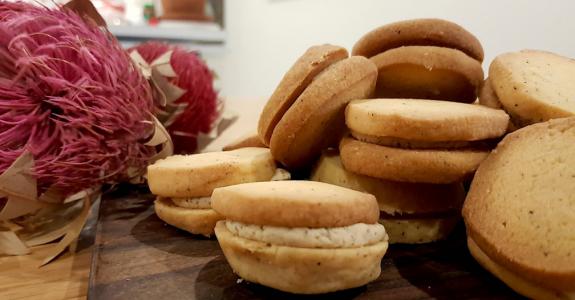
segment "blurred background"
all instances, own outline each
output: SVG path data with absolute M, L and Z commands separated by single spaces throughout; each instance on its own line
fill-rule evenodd
M 398 20 L 427 17 L 442 18 L 458 23 L 477 36 L 482 43 L 486 54 L 483 65 L 486 70 L 493 57 L 500 53 L 528 48 L 546 50 L 575 58 L 574 21 L 575 1 L 569 0 L 543 1 L 521 0 L 484 1 L 480 0 L 391 1 L 373 0 L 154 0 L 92 0 L 96 6 L 105 17 L 112 32 L 116 34 L 126 46 L 148 39 L 162 39 L 181 44 L 199 52 L 218 76 L 217 84 L 221 95 L 231 99 L 261 99 L 269 96 L 285 72 L 295 60 L 311 45 L 329 43 L 340 45 L 350 49 L 357 39 L 375 27 Z

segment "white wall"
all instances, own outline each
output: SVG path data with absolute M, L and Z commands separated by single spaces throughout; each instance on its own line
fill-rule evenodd
M 361 35 L 378 26 L 398 20 L 425 17 L 436 17 L 451 20 L 458 23 L 476 35 L 482 43 L 486 54 L 484 68 L 488 67 L 489 62 L 499 53 L 527 48 L 541 49 L 575 57 L 575 1 L 567 0 L 558 1 L 512 0 L 489 1 L 485 0 L 437 0 L 431 1 L 397 0 L 227 0 L 225 4 L 228 39 L 225 53 L 206 56 L 208 63 L 216 70 L 221 79 L 221 94 L 237 99 L 265 98 L 271 93 L 287 69 L 310 45 L 325 43 L 332 43 L 350 48 Z

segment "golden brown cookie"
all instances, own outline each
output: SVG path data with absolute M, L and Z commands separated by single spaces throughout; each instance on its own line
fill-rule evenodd
M 224 221 L 217 223 L 215 231 L 221 248 L 233 271 L 244 279 L 290 293 L 307 294 L 313 294 L 324 293 L 361 286 L 379 277 L 381 270 L 381 260 L 387 249 L 388 245 L 387 241 L 383 241 L 370 245 L 352 248 L 340 248 L 330 249 L 293 247 L 277 245 L 244 238 L 232 234 L 226 227 Z
M 335 63 L 326 69 L 314 79 L 283 116 L 275 128 L 270 143 L 270 147 L 273 157 L 287 167 L 293 169 L 300 169 L 310 166 L 314 159 L 318 157 L 323 149 L 330 145 L 336 145 L 345 130 L 344 110 L 348 102 L 355 99 L 363 99 L 368 98 L 372 95 L 377 75 L 377 70 L 373 63 L 364 57 L 356 56 Z
M 444 185 L 420 183 L 398 182 L 374 178 L 353 173 L 344 169 L 338 154 L 333 152 L 324 152 L 313 171 L 310 178 L 312 180 L 328 183 L 371 194 L 375 196 L 379 205 L 379 209 L 389 215 L 401 215 L 416 214 L 421 215 L 432 214 L 459 213 L 465 196 L 465 192 L 461 183 Z
M 369 100 L 354 100 L 346 107 L 346 125 L 355 133 L 370 136 L 396 138 L 421 142 L 475 141 L 496 138 L 502 136 L 508 127 L 509 117 L 504 111 L 478 105 L 444 101 L 416 99 L 373 99 Z
M 571 300 L 575 299 L 575 292 L 571 291 L 564 291 L 547 288 L 530 281 L 519 274 L 513 272 L 498 264 L 488 257 L 477 245 L 472 239 L 468 237 L 468 248 L 473 257 L 486 269 L 518 293 L 525 296 L 530 299 L 566 300 Z
M 483 81 L 483 71 L 480 63 L 459 50 L 430 46 L 407 46 L 389 50 L 372 57 L 371 59 L 378 68 L 378 79 L 374 97 L 385 98 L 410 98 L 443 100 L 472 103 L 476 100 L 478 91 Z
M 575 116 L 575 86 L 572 81 L 575 74 L 575 60 L 548 52 L 529 50 L 524 51 L 501 54 L 494 59 L 489 68 L 489 77 L 493 88 L 505 110 L 511 115 L 514 120 L 519 120 L 523 124 L 515 123 L 523 126 L 556 118 Z
M 347 50 L 341 47 L 327 44 L 324 45 L 314 46 L 308 49 L 295 63 L 285 75 L 266 104 L 260 116 L 258 127 L 258 131 L 260 138 L 264 144 L 269 145 L 273 130 L 284 114 L 316 76 L 325 69 L 332 64 L 348 57 Z
M 575 117 L 554 120 L 529 126 L 507 135 L 489 157 L 480 166 L 474 178 L 463 209 L 468 235 L 485 254 L 498 265 L 540 286 L 561 291 L 575 291 L 575 226 L 575 136 Z
M 165 222 L 175 227 L 182 229 L 191 233 L 204 235 L 210 237 L 214 232 L 214 228 L 218 220 L 223 220 L 223 216 L 222 216 L 212 209 L 194 209 L 178 207 L 169 199 L 165 198 L 159 198 L 154 203 L 154 208 L 158 217 Z
M 443 184 L 458 182 L 466 178 L 474 172 L 482 161 L 487 157 L 490 151 L 474 150 L 438 150 L 430 149 L 420 150 L 395 148 L 361 142 L 347 136 L 340 142 L 340 154 L 344 167 L 351 172 L 382 179 L 397 181 Z
M 376 223 L 379 217 L 379 211 L 376 198 L 372 195 L 324 183 L 311 181 L 273 181 L 235 185 L 216 189 L 212 196 L 212 207 L 218 212 L 230 220 L 252 224 L 291 227 L 338 227 L 361 223 L 371 224 Z
M 479 41 L 476 37 L 459 25 L 442 19 L 414 19 L 392 23 L 376 28 L 363 36 L 353 47 L 352 54 L 370 57 L 394 48 L 405 46 L 436 46 L 457 49 L 482 63 L 484 55 L 483 49 Z

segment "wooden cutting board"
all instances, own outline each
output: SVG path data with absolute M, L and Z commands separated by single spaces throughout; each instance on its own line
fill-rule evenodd
M 346 291 L 317 296 L 297 296 L 239 280 L 227 263 L 215 239 L 209 239 L 188 234 L 165 224 L 155 216 L 152 205 L 154 198 L 145 187 L 123 186 L 115 191 L 104 196 L 102 200 L 97 228 L 88 295 L 89 299 L 256 299 L 423 299 L 431 298 L 440 299 L 511 299 L 520 297 L 480 267 L 473 259 L 466 248 L 464 228 L 460 226 L 448 241 L 424 245 L 392 245 L 382 261 L 382 273 L 378 280 L 364 287 Z

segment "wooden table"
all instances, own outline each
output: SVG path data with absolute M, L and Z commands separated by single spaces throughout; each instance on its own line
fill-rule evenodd
M 0 256 L 0 299 L 86 299 L 93 241 L 89 237 L 79 244 L 78 252 L 74 254 L 67 253 L 48 265 L 41 268 L 36 267 L 46 251 L 46 245 L 35 248 L 32 254 L 24 256 Z M 207 147 L 204 151 L 216 151 L 230 141 L 248 131 L 255 128 L 259 113 L 264 103 L 264 99 L 235 99 L 227 102 L 226 109 L 231 112 L 241 112 L 236 122 L 217 139 Z

